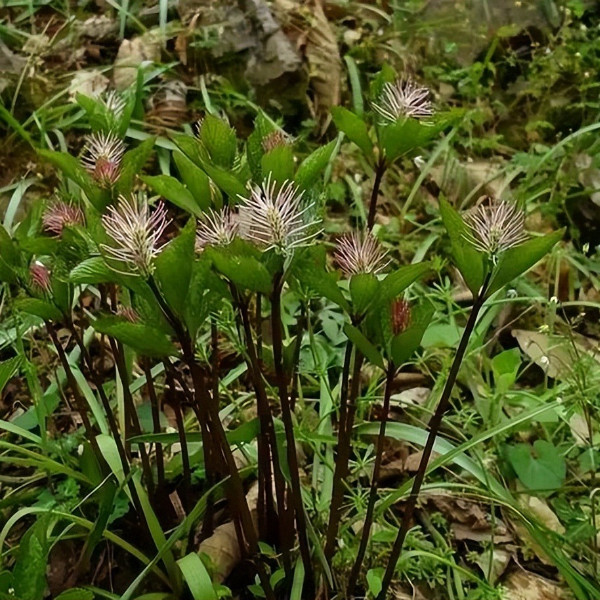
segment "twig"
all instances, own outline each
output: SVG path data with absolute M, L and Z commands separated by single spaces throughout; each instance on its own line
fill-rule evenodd
M 408 533 L 426 471 L 432 452 L 435 441 L 445 415 L 450 405 L 450 397 L 458 376 L 461 365 L 471 336 L 475 327 L 479 313 L 485 301 L 492 273 L 491 269 L 475 300 L 451 367 L 449 375 L 436 410 L 429 424 L 429 432 L 422 456 L 404 512 L 403 517 L 382 582 L 382 588 L 375 600 L 385 600 L 387 595 L 404 542 Z
M 382 411 L 382 418 L 376 448 L 375 460 L 370 489 L 366 514 L 364 522 L 359 550 L 349 577 L 348 588 L 348 593 L 349 597 L 353 597 L 368 544 L 372 525 L 382 462 L 386 429 L 390 407 L 391 393 L 396 369 L 391 361 L 387 370 Z
M 373 227 L 377 210 L 378 197 L 383 177 L 387 169 L 387 161 L 382 157 L 376 165 L 375 176 L 370 200 L 367 224 L 367 229 L 371 230 Z

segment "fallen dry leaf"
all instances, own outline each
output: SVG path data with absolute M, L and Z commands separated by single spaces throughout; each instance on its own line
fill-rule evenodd
M 214 574 L 215 579 L 220 583 L 224 581 L 241 560 L 241 554 L 234 522 L 230 521 L 216 528 L 211 536 L 201 542 L 198 549 L 198 553 L 204 553 L 210 558 L 211 562 L 215 569 Z M 258 527 L 257 507 L 258 495 L 258 485 L 256 482 L 250 489 L 246 497 L 252 516 L 255 528 Z
M 330 122 L 330 107 L 340 104 L 341 92 L 342 64 L 335 32 L 325 14 L 320 0 L 313 0 L 310 4 L 310 28 L 306 37 L 305 54 L 309 69 L 309 81 L 314 94 L 314 113 L 320 124 L 321 134 L 326 130 Z
M 521 348 L 529 357 L 533 361 L 544 370 L 549 377 L 560 379 L 570 374 L 572 364 L 581 357 L 589 358 L 600 363 L 600 350 L 597 341 L 581 335 L 574 335 L 573 341 L 569 338 L 532 331 L 516 329 L 511 332 Z
M 551 581 L 533 573 L 525 571 L 515 571 L 508 576 L 504 582 L 507 591 L 505 596 L 506 600 L 562 600 L 568 597 L 558 585 Z
M 480 554 L 478 558 L 475 562 L 481 569 L 484 575 L 489 582 L 493 584 L 503 575 L 510 562 L 512 554 L 504 549 L 494 548 L 493 551 L 489 549 Z
M 119 48 L 117 56 L 114 63 L 113 78 L 115 86 L 118 91 L 123 91 L 135 83 L 139 66 L 146 62 L 160 62 L 160 40 L 158 32 L 150 31 L 141 36 L 136 37 L 131 40 L 123 40 Z

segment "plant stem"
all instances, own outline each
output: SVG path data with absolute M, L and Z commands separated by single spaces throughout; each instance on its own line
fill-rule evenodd
M 403 517 L 382 582 L 382 588 L 375 600 L 385 600 L 390 585 L 392 581 L 397 563 L 412 520 L 429 461 L 432 453 L 435 441 L 445 415 L 450 406 L 450 399 L 471 336 L 474 330 L 479 313 L 485 301 L 492 273 L 490 270 L 481 289 L 474 302 L 464 331 L 457 350 L 437 408 L 429 424 L 429 432 L 422 456 L 404 512 Z
M 385 435 L 389 412 L 392 387 L 394 376 L 396 369 L 392 362 L 390 362 L 387 370 L 382 411 L 382 418 L 376 448 L 375 460 L 370 489 L 366 514 L 363 527 L 360 545 L 349 579 L 348 586 L 348 596 L 353 597 L 369 540 L 370 532 L 372 526 L 377 495 L 378 485 L 381 469 L 385 439 Z
M 302 342 L 306 325 L 307 318 L 305 305 L 302 303 L 301 315 L 297 322 L 297 326 L 295 346 L 294 350 L 292 372 L 290 378 L 291 380 L 290 407 L 293 413 L 295 406 L 298 394 L 298 378 L 300 355 L 302 346 Z
M 363 358 L 356 348 L 354 354 L 354 365 L 350 393 L 345 422 L 340 419 L 338 438 L 338 450 L 335 462 L 335 468 L 332 487 L 332 495 L 330 511 L 330 515 L 324 552 L 325 558 L 330 565 L 337 546 L 338 529 L 342 514 L 342 506 L 344 495 L 344 488 L 349 468 L 353 422 L 356 409 L 356 402 L 360 389 L 360 374 Z
M 270 532 L 271 524 L 268 516 L 270 510 L 274 515 L 273 496 L 272 488 L 274 482 L 278 511 L 281 516 L 280 523 L 283 527 L 280 533 L 284 566 L 287 575 L 291 573 L 291 560 L 290 553 L 294 536 L 285 517 L 286 506 L 285 497 L 285 483 L 280 466 L 275 430 L 271 412 L 253 339 L 247 303 L 242 300 L 238 299 L 249 360 L 249 367 L 257 399 L 257 407 L 260 426 L 260 435 L 258 439 L 259 471 L 264 473 L 262 483 L 263 487 L 262 496 L 265 500 L 265 514 L 267 521 L 264 525 L 266 534 Z
M 182 410 L 180 401 L 177 396 L 177 392 L 175 388 L 175 381 L 167 364 L 165 364 L 165 369 L 170 401 L 175 413 L 179 440 L 181 448 L 181 452 L 183 475 L 183 488 L 182 499 L 185 510 L 189 510 L 191 498 L 190 492 L 191 488 L 191 472 L 188 447 Z
M 283 274 L 278 274 L 275 278 L 271 304 L 273 351 L 274 361 L 278 385 L 281 407 L 286 439 L 287 457 L 290 472 L 293 508 L 295 516 L 301 555 L 305 571 L 305 593 L 306 597 L 314 596 L 314 578 L 307 536 L 307 527 L 302 496 L 302 491 L 294 430 L 293 416 L 288 395 L 286 376 L 283 363 L 283 352 L 281 306 L 281 295 L 283 283 Z
M 129 415 L 129 419 L 133 435 L 140 435 L 142 432 L 137 413 L 131 392 L 129 388 L 129 378 L 125 362 L 124 355 L 123 346 L 113 338 L 109 337 L 109 341 L 116 363 L 123 391 L 123 395 L 125 402 L 125 410 Z M 148 488 L 150 496 L 153 496 L 154 490 L 154 484 L 149 460 L 144 443 L 138 446 L 144 475 Z
M 207 421 L 210 425 L 216 439 L 216 447 L 221 450 L 230 475 L 230 491 L 229 498 L 254 562 L 255 568 L 267 600 L 276 600 L 270 580 L 259 555 L 258 540 L 245 494 L 243 484 L 218 413 L 218 407 L 211 401 L 204 382 L 204 377 L 199 365 L 195 359 L 192 341 L 179 320 L 165 301 L 153 278 L 150 278 L 148 282 L 166 318 L 172 326 L 181 345 L 186 362 L 190 368 L 194 385 L 194 394 L 198 405 L 207 411 Z M 208 444 L 212 441 L 209 435 L 207 440 L 203 440 L 203 445 Z M 240 540 L 240 547 L 244 542 Z
M 160 414 L 160 406 L 156 392 L 152 375 L 150 363 L 146 359 L 143 363 L 143 367 L 146 378 L 147 388 L 151 405 L 153 425 L 153 432 L 157 434 L 161 433 Z M 162 443 L 155 443 L 157 471 L 157 489 L 161 494 L 165 487 L 165 482 L 164 459 Z
M 377 210 L 377 203 L 382 180 L 387 168 L 387 164 L 383 156 L 376 165 L 375 176 L 370 200 L 367 224 L 367 230 L 371 230 L 373 227 Z

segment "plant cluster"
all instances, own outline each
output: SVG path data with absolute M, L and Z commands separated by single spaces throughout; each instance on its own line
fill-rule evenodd
M 439 137 L 460 115 L 435 112 L 427 90 L 385 68 L 372 82 L 369 111 L 332 110 L 338 130 L 355 145 L 374 174 L 366 224 L 331 240 L 323 234 L 324 186 L 340 146 L 341 136 L 298 161 L 293 139 L 261 113 L 245 143 L 221 115 L 208 113 L 197 125 L 197 134 L 173 134 L 169 142 L 178 174 L 140 175 L 155 150 L 155 137 L 130 148 L 124 137 L 137 106 L 137 96 L 77 97 L 92 129 L 80 156 L 42 149 L 39 153 L 63 173 L 54 199 L 36 204 L 15 228 L 0 228 L 0 275 L 17 333 L 16 355 L 0 364 L 0 383 L 22 372 L 33 394 L 32 427 L 0 422 L 11 438 L 0 441 L 2 461 L 38 469 L 56 490 L 54 503 L 17 511 L 0 532 L 2 545 L 21 518 L 38 515 L 0 575 L 2 597 L 42 598 L 46 573 L 30 566 L 34 553 L 44 564 L 54 543 L 66 536 L 88 534 L 72 577 L 74 586 L 89 569 L 100 541 L 106 538 L 142 564 L 119 597 L 183 598 L 187 593 L 199 600 L 229 596 L 208 559 L 185 542 L 197 531 L 201 541 L 213 536 L 219 511 L 224 507 L 234 526 L 236 550 L 250 568 L 243 593 L 269 598 L 361 597 L 368 593 L 379 600 L 387 598 L 404 557 L 432 558 L 416 534 L 409 552 L 403 552 L 425 476 L 462 453 L 457 447 L 430 462 L 464 356 L 485 303 L 551 251 L 564 232 L 536 236 L 526 233 L 523 209 L 508 201 L 488 199 L 463 216 L 442 197 L 438 209 L 450 242 L 450 256 L 472 294 L 472 307 L 433 415 L 416 476 L 394 496 L 405 499 L 402 519 L 385 551 L 384 570 L 363 568 L 375 524 L 383 520 L 392 501 L 378 490 L 394 377 L 414 357 L 432 320 L 435 305 L 409 288 L 432 275 L 440 264 L 419 260 L 401 266 L 373 231 L 383 176 L 392 165 Z M 383 381 L 382 417 L 376 432 L 364 512 L 347 508 L 360 434 L 356 417 L 363 393 L 361 370 L 368 364 Z M 35 364 L 25 351 L 21 335 L 32 328 L 50 339 L 59 363 L 54 383 L 43 392 Z M 343 323 L 341 365 L 324 357 L 315 327 L 327 312 Z M 77 428 L 72 445 L 51 434 L 57 400 L 71 402 Z M 553 559 L 565 578 L 588 590 L 594 589 L 557 549 Z M 246 421 L 239 421 L 237 397 L 231 391 L 232 375 L 247 377 Z M 359 544 L 348 552 L 343 543 L 352 527 L 358 532 Z M 506 506 L 517 504 L 503 487 L 497 493 Z M 173 432 L 164 426 L 167 409 L 176 425 Z M 173 513 L 173 496 L 181 503 L 182 518 Z M 105 354 L 110 354 L 115 368 L 105 368 Z M 494 593 L 484 581 L 478 589 Z M 109 525 L 120 522 L 119 535 Z

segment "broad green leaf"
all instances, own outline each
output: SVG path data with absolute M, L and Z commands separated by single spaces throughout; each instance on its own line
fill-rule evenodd
M 77 184 L 88 196 L 97 187 L 92 178 L 77 158 L 67 153 L 41 149 L 37 152 L 44 158 L 61 170 L 63 174 Z
M 368 589 L 373 598 L 376 598 L 379 594 L 382 588 L 382 580 L 384 572 L 384 568 L 376 568 L 368 570 L 366 577 Z
M 225 169 L 231 169 L 234 162 L 237 149 L 237 140 L 235 130 L 221 119 L 209 114 L 207 114 L 203 119 L 199 134 L 202 142 L 208 151 L 214 164 Z
M 93 322 L 94 329 L 99 332 L 113 337 L 142 355 L 159 358 L 176 355 L 177 351 L 167 336 L 154 328 L 140 323 L 132 323 L 121 318 L 113 316 L 108 316 L 99 318 Z
M 173 134 L 172 139 L 184 155 L 194 163 L 197 167 L 202 167 L 203 162 L 210 159 L 206 150 L 197 138 L 186 134 Z
M 209 575 L 204 564 L 197 553 L 191 553 L 177 561 L 182 573 L 194 600 L 217 600 L 217 595 Z
M 50 547 L 47 537 L 47 531 L 49 524 L 49 518 L 42 517 L 31 526 L 19 541 L 15 565 L 13 568 L 14 596 L 22 600 L 43 600 L 46 585 L 46 569 L 48 554 Z
M 358 116 L 350 111 L 342 107 L 333 107 L 331 110 L 333 120 L 337 128 L 341 131 L 369 158 L 373 159 L 373 143 L 369 135 L 367 124 Z
M 115 272 L 108 268 L 104 260 L 101 256 L 95 256 L 87 259 L 75 267 L 69 274 L 69 280 L 75 284 L 93 284 L 114 282 L 116 278 Z
M 370 363 L 384 369 L 385 367 L 382 357 L 378 350 L 375 347 L 364 335 L 359 329 L 347 323 L 344 327 L 344 331 L 347 336 L 361 353 L 365 356 Z
M 190 219 L 179 235 L 167 244 L 155 261 L 155 278 L 159 283 L 161 291 L 167 302 L 178 314 L 182 315 L 185 311 L 186 300 L 191 278 L 195 251 L 195 220 Z
M 125 153 L 122 160 L 121 165 L 119 178 L 115 186 L 117 193 L 127 197 L 131 192 L 135 181 L 135 177 L 141 174 L 143 168 L 150 157 L 153 151 L 156 140 L 155 136 L 145 140 L 135 148 Z
M 483 254 L 479 252 L 465 239 L 466 225 L 457 211 L 444 199 L 440 197 L 440 212 L 445 226 L 450 238 L 452 253 L 457 267 L 461 273 L 467 285 L 473 294 L 477 295 L 483 283 L 485 275 L 485 267 Z
M 59 321 L 63 318 L 61 312 L 51 303 L 42 299 L 32 298 L 26 298 L 15 301 L 15 307 L 19 310 L 39 317 L 44 320 L 53 321 Z
M 564 457 L 553 444 L 544 440 L 536 440 L 533 445 L 527 444 L 519 444 L 507 447 L 507 455 L 511 465 L 524 485 L 531 490 L 542 492 L 550 492 L 558 489 L 563 486 L 566 476 L 566 463 Z
M 309 289 L 333 302 L 349 313 L 350 307 L 337 283 L 337 277 L 335 273 L 330 273 L 326 271 L 326 252 L 324 247 L 320 245 L 316 245 L 302 249 L 296 253 L 291 269 L 298 282 Z
M 360 273 L 352 276 L 349 283 L 350 294 L 352 301 L 352 308 L 355 315 L 362 315 L 372 303 L 378 298 L 380 287 L 380 283 L 375 275 L 371 273 Z
M 438 134 L 441 129 L 437 126 L 429 124 L 424 124 L 413 118 L 405 118 L 388 125 L 381 127 L 380 132 L 381 145 L 385 152 L 385 156 L 390 162 L 426 144 Z
M 0 362 L 0 396 L 7 382 L 16 374 L 19 369 L 21 365 L 23 360 L 21 354 L 14 357 L 4 361 Z
M 269 152 L 264 154 L 261 161 L 262 173 L 263 178 L 267 178 L 270 173 L 272 180 L 281 184 L 288 180 L 292 180 L 294 175 L 294 159 L 292 147 L 289 145 L 281 145 L 276 147 Z
M 154 191 L 161 196 L 165 198 L 175 205 L 195 216 L 201 215 L 202 211 L 191 192 L 176 178 L 166 175 L 158 175 L 156 176 L 143 176 L 141 179 Z
M 336 146 L 335 140 L 316 150 L 303 161 L 296 172 L 295 182 L 301 190 L 305 190 L 311 188 L 319 179 L 329 163 Z
M 17 276 L 14 269 L 19 267 L 20 263 L 20 257 L 19 252 L 13 241 L 5 228 L 0 224 L 0 281 L 11 283 L 15 283 L 17 280 Z
M 387 303 L 398 298 L 408 287 L 431 271 L 431 263 L 426 262 L 410 265 L 406 265 L 387 275 L 381 283 L 380 290 L 380 297 L 377 303 L 378 306 L 383 303 Z
M 497 392 L 502 393 L 506 393 L 515 383 L 519 369 L 522 363 L 521 353 L 518 347 L 503 351 L 492 358 L 491 363 L 494 378 L 494 382 Z
M 202 161 L 202 167 L 216 185 L 226 194 L 230 197 L 232 203 L 238 202 L 240 196 L 244 198 L 248 196 L 248 191 L 246 187 L 234 173 L 213 165 L 206 161 Z
M 212 205 L 212 198 L 210 180 L 204 171 L 183 154 L 179 152 L 174 152 L 173 157 L 181 177 L 197 204 L 203 211 L 207 211 Z
M 184 319 L 192 337 L 208 317 L 212 311 L 217 309 L 222 299 L 229 296 L 229 290 L 226 284 L 212 268 L 212 263 L 203 253 L 194 263 L 186 302 Z
M 421 343 L 421 341 L 434 313 L 433 307 L 429 306 L 418 306 L 413 309 L 409 326 L 405 331 L 398 334 L 393 337 L 391 343 L 391 356 L 394 363 L 398 368 L 410 359 Z
M 272 287 L 272 280 L 271 275 L 264 265 L 252 256 L 247 256 L 230 253 L 224 248 L 212 248 L 208 247 L 205 251 L 219 272 L 232 282 L 236 286 L 255 292 L 259 292 L 265 294 L 269 294 Z
M 492 279 L 488 295 L 492 294 L 528 270 L 532 267 L 551 251 L 554 246 L 561 240 L 564 234 L 564 229 L 548 234 L 542 237 L 534 238 L 517 247 L 508 250 L 501 256 L 499 262 Z

